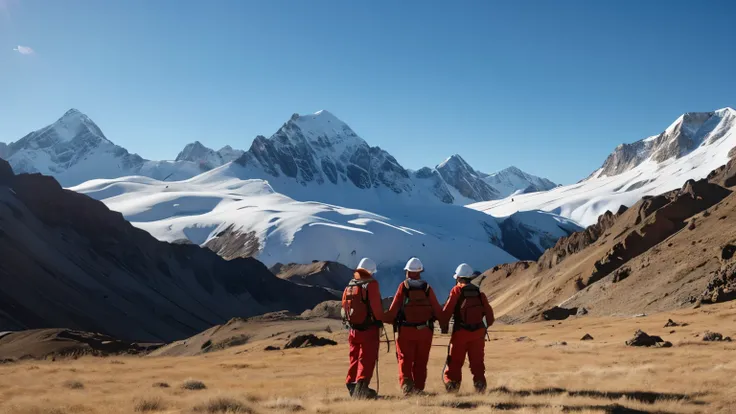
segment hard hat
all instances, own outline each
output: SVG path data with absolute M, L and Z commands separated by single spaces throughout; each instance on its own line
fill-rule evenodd
M 365 270 L 374 275 L 377 271 L 377 267 L 375 263 L 372 259 L 368 258 L 363 258 L 359 263 L 357 269 L 360 269 Z
M 424 269 L 421 260 L 415 257 L 412 257 L 406 264 L 405 268 L 404 269 L 405 271 L 416 272 L 422 272 Z
M 462 278 L 466 278 L 471 279 L 476 277 L 478 275 L 473 271 L 472 267 L 465 263 L 461 263 L 457 268 L 455 272 L 454 279 Z

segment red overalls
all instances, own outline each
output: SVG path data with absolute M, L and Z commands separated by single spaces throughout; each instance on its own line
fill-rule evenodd
M 474 384 L 481 385 L 485 388 L 486 380 L 485 375 L 484 352 L 486 329 L 479 329 L 474 331 L 470 331 L 462 329 L 455 329 L 451 337 L 449 359 L 444 375 L 444 379 L 445 383 L 452 382 L 459 385 L 462 379 L 462 368 L 467 353 Z M 462 288 L 465 284 L 458 283 L 451 291 L 448 300 L 445 305 L 444 310 L 445 317 L 449 319 L 454 313 L 456 304 L 460 297 Z M 481 293 L 481 299 L 483 303 L 485 317 L 488 327 L 494 323 L 494 315 L 491 307 L 485 294 Z
M 399 372 L 399 381 L 401 385 L 411 384 L 414 390 L 423 391 L 425 387 L 427 375 L 427 368 L 433 337 L 433 329 L 426 327 L 399 326 L 398 331 L 398 338 L 395 345 L 397 353 Z M 404 285 L 402 281 L 398 288 L 385 319 L 393 321 L 401 309 L 404 299 Z M 446 325 L 442 308 L 430 286 L 429 291 L 429 300 L 436 318 L 442 326 Z M 418 275 L 411 275 L 411 279 L 419 279 Z
M 361 331 L 350 329 L 348 340 L 350 349 L 349 354 L 350 361 L 346 380 L 346 384 L 353 384 L 360 380 L 364 381 L 366 386 L 370 383 L 375 367 L 378 355 L 380 340 L 379 336 L 380 330 L 378 326 L 374 326 Z M 383 321 L 385 318 L 383 310 L 379 286 L 378 281 L 373 281 L 366 285 L 368 300 L 371 308 L 372 314 L 377 321 Z M 356 279 L 361 279 L 372 278 L 369 272 L 360 269 L 353 274 Z

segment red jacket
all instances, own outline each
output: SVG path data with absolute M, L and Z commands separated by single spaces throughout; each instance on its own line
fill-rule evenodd
M 386 320 L 384 322 L 393 324 L 400 310 L 405 298 L 404 291 L 404 281 L 399 285 L 393 299 L 392 303 L 386 316 Z M 446 318 L 442 308 L 437 299 L 433 290 L 430 285 L 429 290 L 429 300 L 432 307 L 435 318 L 437 319 L 441 327 L 446 327 L 449 322 Z M 420 279 L 416 276 L 411 279 Z
M 449 319 L 453 316 L 457 302 L 460 297 L 462 288 L 467 285 L 464 283 L 457 283 L 450 292 L 448 299 L 444 307 L 444 316 L 449 324 Z M 495 321 L 494 312 L 485 294 L 481 292 L 480 296 L 484 307 L 484 313 L 486 318 L 487 326 L 491 326 Z

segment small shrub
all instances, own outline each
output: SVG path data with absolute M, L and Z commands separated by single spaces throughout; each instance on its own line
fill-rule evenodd
M 66 388 L 78 390 L 79 389 L 83 389 L 84 387 L 83 383 L 82 383 L 78 381 L 70 381 L 72 380 L 64 382 L 64 385 Z
M 244 413 L 249 414 L 254 413 L 252 409 L 243 403 L 233 398 L 221 397 L 216 397 L 202 404 L 195 406 L 193 410 L 199 413 Z
M 110 364 L 117 365 L 124 365 L 125 363 L 121 361 L 117 360 L 114 360 L 110 361 Z
M 300 400 L 296 399 L 282 398 L 278 398 L 277 400 L 271 401 L 264 404 L 265 407 L 286 412 L 297 412 L 305 410 Z
M 202 390 L 207 388 L 205 384 L 203 382 L 195 380 L 189 380 L 182 384 L 181 388 L 188 390 Z
M 155 388 L 170 388 L 170 386 L 168 383 L 164 382 L 157 382 L 153 384 L 154 389 Z
M 165 405 L 162 399 L 158 397 L 152 398 L 145 398 L 138 401 L 135 404 L 134 410 L 137 412 L 143 412 L 160 411 L 165 409 Z

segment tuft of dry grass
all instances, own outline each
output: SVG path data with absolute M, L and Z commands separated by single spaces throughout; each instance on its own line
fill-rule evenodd
M 137 412 L 146 412 L 161 411 L 166 409 L 166 405 L 161 397 L 151 397 L 147 398 L 143 398 L 135 402 L 134 410 Z
M 83 389 L 84 389 L 84 385 L 82 382 L 75 380 L 69 380 L 64 382 L 64 386 L 67 388 L 76 390 Z
M 264 403 L 263 406 L 271 409 L 275 409 L 281 412 L 297 412 L 305 410 L 302 401 L 298 399 L 288 398 L 276 398 L 278 399 Z
M 168 383 L 164 382 L 157 382 L 153 384 L 154 389 L 155 388 L 170 388 L 170 386 Z
M 183 389 L 190 390 L 203 390 L 207 388 L 205 384 L 203 382 L 196 380 L 189 380 L 185 382 L 181 385 L 182 390 Z
M 236 399 L 227 397 L 216 397 L 210 399 L 204 403 L 196 405 L 193 409 L 194 412 L 201 413 L 210 413 L 214 414 L 219 413 L 241 413 L 250 414 L 254 412 L 251 408 L 242 402 Z

